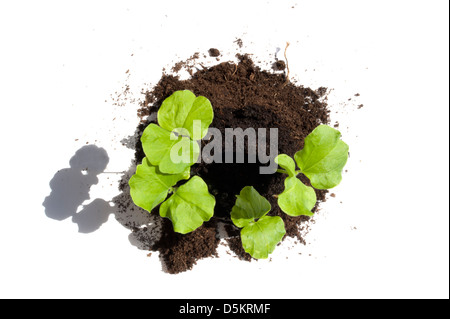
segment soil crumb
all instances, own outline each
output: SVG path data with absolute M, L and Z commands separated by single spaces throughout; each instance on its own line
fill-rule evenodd
M 177 73 L 181 70 L 184 69 L 192 76 L 195 70 L 196 60 L 200 58 L 200 53 L 196 52 L 189 58 L 185 61 L 182 61 L 175 63 L 171 70 L 173 73 Z
M 275 61 L 273 68 L 276 71 L 284 71 L 286 68 L 286 63 L 284 61 L 280 60 L 276 62 Z
M 240 48 L 244 47 L 243 46 L 243 40 L 240 38 L 239 38 L 234 41 L 238 46 Z
M 211 48 L 210 50 L 209 48 L 209 52 L 208 50 L 210 56 L 213 57 L 218 57 L 220 56 L 220 52 L 219 50 L 215 48 Z

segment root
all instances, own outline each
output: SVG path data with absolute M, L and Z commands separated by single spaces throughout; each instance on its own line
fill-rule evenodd
M 284 52 L 284 57 L 285 57 L 287 73 L 286 76 L 286 81 L 283 87 L 289 83 L 289 76 L 290 72 L 289 67 L 287 56 L 287 50 L 290 44 L 291 43 L 287 42 L 286 45 Z

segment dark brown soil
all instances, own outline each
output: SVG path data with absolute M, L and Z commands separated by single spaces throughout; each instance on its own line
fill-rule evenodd
M 286 68 L 286 63 L 284 61 L 280 60 L 276 62 L 275 62 L 273 66 L 274 70 L 279 71 L 284 71 Z
M 219 50 L 215 48 L 211 48 L 210 50 L 209 48 L 209 52 L 208 50 L 210 56 L 212 57 L 216 57 L 220 56 L 220 52 Z
M 217 248 L 219 243 L 219 239 L 217 235 L 217 221 L 213 220 L 206 223 L 201 227 L 190 233 L 184 235 L 174 232 L 172 224 L 169 220 L 164 219 L 162 230 L 162 238 L 151 248 L 159 252 L 164 264 L 166 271 L 173 274 L 183 272 L 190 269 L 195 265 L 197 260 L 208 257 L 217 256 Z
M 243 46 L 243 40 L 239 38 L 235 40 L 234 43 L 236 43 L 239 48 L 242 48 Z
M 164 74 L 157 85 L 146 95 L 145 102 L 139 114 L 147 115 L 157 111 L 163 100 L 178 90 L 191 90 L 197 95 L 205 96 L 211 101 L 214 111 L 214 120 L 211 126 L 219 129 L 224 137 L 225 128 L 278 128 L 278 152 L 292 156 L 303 147 L 305 137 L 320 124 L 329 124 L 327 104 L 323 100 L 326 89 L 313 90 L 288 81 L 283 74 L 275 74 L 256 67 L 249 55 L 238 55 L 239 63 L 224 62 L 212 67 L 197 71 L 189 80 L 180 80 L 176 75 Z M 276 196 L 284 190 L 283 182 L 285 177 L 280 174 L 259 175 L 259 164 L 211 164 L 201 163 L 193 166 L 191 173 L 202 177 L 208 185 L 210 191 L 216 198 L 215 216 L 212 220 L 190 234 L 182 235 L 175 233 L 169 220 L 163 219 L 162 237 L 151 249 L 159 252 L 168 273 L 177 273 L 191 269 L 198 259 L 211 256 L 215 256 L 219 242 L 218 225 L 225 222 L 229 247 L 240 259 L 251 260 L 250 256 L 244 252 L 240 243 L 239 230 L 227 221 L 236 197 L 244 186 L 254 186 L 260 194 L 269 200 L 272 206 L 271 215 L 277 215 L 283 218 L 286 228 L 286 236 L 296 237 L 303 243 L 300 233 L 301 224 L 309 217 L 291 217 L 281 212 L 277 204 Z M 144 155 L 139 141 L 136 146 L 136 163 L 140 163 Z M 317 191 L 318 205 L 325 199 L 326 191 Z M 137 129 L 140 133 L 151 122 L 146 122 Z M 303 182 L 309 186 L 309 180 L 302 175 Z M 158 206 L 153 214 L 157 215 Z M 208 142 L 202 141 L 203 146 Z

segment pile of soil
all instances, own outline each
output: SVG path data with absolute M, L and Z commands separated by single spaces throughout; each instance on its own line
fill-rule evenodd
M 267 71 L 256 66 L 248 54 L 237 55 L 238 63 L 224 62 L 208 68 L 204 68 L 196 72 L 187 80 L 182 80 L 175 74 L 164 74 L 156 86 L 146 94 L 145 102 L 139 112 L 141 116 L 149 115 L 158 110 L 163 100 L 178 90 L 190 90 L 198 96 L 204 96 L 211 101 L 214 112 L 214 119 L 211 126 L 220 130 L 225 137 L 225 128 L 268 128 L 278 128 L 278 152 L 292 156 L 303 147 L 305 137 L 320 124 L 329 124 L 329 113 L 324 95 L 327 89 L 312 90 L 287 80 L 285 72 Z M 230 211 L 235 202 L 236 196 L 244 186 L 254 186 L 261 195 L 268 199 L 272 206 L 269 215 L 282 217 L 286 228 L 286 236 L 295 237 L 304 242 L 300 234 L 301 225 L 310 217 L 291 217 L 283 213 L 278 206 L 276 196 L 284 190 L 283 182 L 286 176 L 279 174 L 259 175 L 260 163 L 226 164 L 213 163 L 209 164 L 203 162 L 192 167 L 192 175 L 200 175 L 208 185 L 210 193 L 216 197 L 215 217 L 193 232 L 183 235 L 174 232 L 170 220 L 159 217 L 158 206 L 153 214 L 162 220 L 162 237 L 152 244 L 150 249 L 159 252 L 167 273 L 178 273 L 191 269 L 198 259 L 217 255 L 217 248 L 220 242 L 219 225 L 224 225 L 227 232 L 225 238 L 230 248 L 240 259 L 251 260 L 251 256 L 243 251 L 238 230 L 230 221 Z M 148 120 L 138 126 L 138 137 L 135 162 L 139 164 L 144 156 L 139 139 L 145 127 L 153 121 Z M 318 203 L 314 209 L 324 200 L 327 191 L 316 190 Z M 306 177 L 300 176 L 305 185 L 311 185 Z M 284 69 L 283 64 L 279 62 L 278 69 Z M 202 141 L 203 147 L 209 141 Z

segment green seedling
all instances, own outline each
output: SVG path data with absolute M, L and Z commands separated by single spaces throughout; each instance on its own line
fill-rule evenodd
M 215 200 L 214 196 L 209 193 L 206 183 L 199 177 L 195 176 L 190 179 L 190 168 L 197 160 L 199 153 L 199 147 L 197 141 L 205 136 L 213 119 L 213 111 L 210 101 L 202 96 L 196 97 L 191 91 L 178 91 L 164 100 L 158 113 L 158 125 L 152 123 L 144 130 L 141 140 L 146 157 L 137 167 L 136 172 L 129 181 L 131 198 L 136 205 L 150 212 L 160 204 L 159 212 L 162 217 L 167 217 L 172 221 L 175 232 L 186 234 L 200 227 L 205 221 L 209 221 L 214 214 Z M 182 180 L 189 180 L 184 184 L 178 187 L 175 186 Z M 169 194 L 173 195 L 166 200 Z
M 263 197 L 251 186 L 245 186 L 237 197 L 235 205 L 232 209 L 231 216 L 232 221 L 237 227 L 242 228 L 241 233 L 241 240 L 245 251 L 255 258 L 260 259 L 268 258 L 268 255 L 272 253 L 277 245 L 286 233 L 283 220 L 277 216 L 266 216 L 271 209 L 270 203 Z
M 284 182 L 285 189 L 278 197 L 278 204 L 285 213 L 291 216 L 298 216 L 303 215 L 310 216 L 314 215 L 311 211 L 314 207 L 316 203 L 316 196 L 313 188 L 305 185 L 296 177 L 301 173 L 308 177 L 313 187 L 317 189 L 330 189 L 338 185 L 342 179 L 342 171 L 347 161 L 349 148 L 347 144 L 340 139 L 341 135 L 339 131 L 326 125 L 320 125 L 305 138 L 304 147 L 294 155 L 295 163 L 292 158 L 285 154 L 279 154 L 275 160 L 281 168 L 277 171 L 288 175 Z M 296 164 L 300 170 L 296 170 Z
M 329 189 L 338 185 L 342 179 L 342 170 L 347 161 L 349 148 L 340 138 L 341 134 L 337 130 L 325 125 L 320 125 L 306 138 L 304 148 L 296 153 L 293 159 L 285 154 L 279 154 L 275 160 L 281 168 L 277 172 L 289 175 L 284 182 L 285 189 L 278 197 L 278 205 L 285 214 L 292 216 L 298 216 L 302 215 L 313 216 L 312 210 L 316 204 L 316 194 L 314 189 Z M 267 258 L 284 236 L 285 232 L 284 224 L 281 218 L 277 216 L 267 216 L 271 208 L 269 202 L 252 187 L 246 186 L 237 197 L 236 203 L 231 212 L 231 219 L 237 227 L 242 228 L 241 237 L 244 250 L 254 258 L 261 259 Z M 308 177 L 313 187 L 307 186 L 296 176 L 302 173 Z M 299 169 L 296 169 L 296 163 Z
M 207 133 L 214 116 L 212 106 L 209 100 L 202 96 L 196 97 L 191 91 L 185 90 L 176 92 L 164 100 L 157 114 L 159 126 L 155 124 L 151 124 L 145 129 L 141 138 L 143 149 L 149 161 L 153 165 L 158 166 L 161 172 L 168 174 L 179 174 L 196 162 L 200 153 L 199 146 L 197 141 L 202 139 Z

